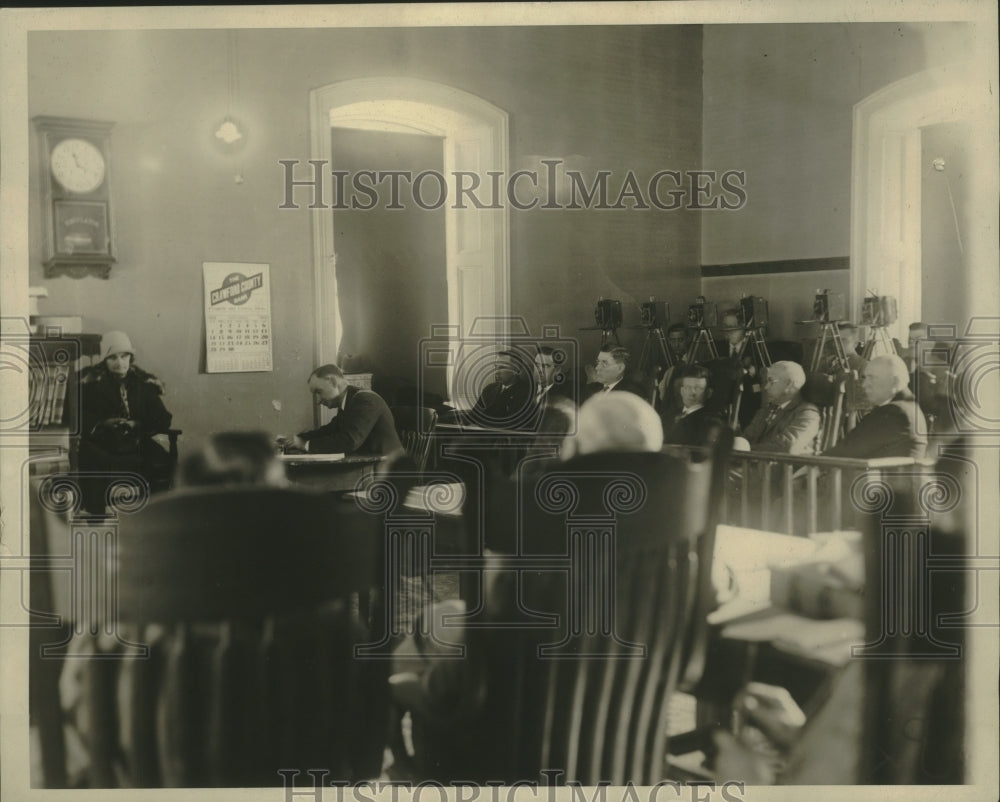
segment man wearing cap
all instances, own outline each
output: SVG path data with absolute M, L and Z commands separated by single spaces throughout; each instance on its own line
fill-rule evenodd
M 394 455 L 404 450 L 397 434 L 392 414 L 382 397 L 373 391 L 360 389 L 349 384 L 340 368 L 333 363 L 316 368 L 307 381 L 315 403 L 335 411 L 335 417 L 328 423 L 316 429 L 300 433 L 291 438 L 279 438 L 279 442 L 285 449 L 310 453 L 332 453 L 378 455 Z
M 152 439 L 155 434 L 167 431 L 173 418 L 162 402 L 163 385 L 158 378 L 134 364 L 134 349 L 128 335 L 121 331 L 112 331 L 103 336 L 101 342 L 101 361 L 81 372 L 81 436 L 79 455 L 84 508 L 99 515 L 105 512 L 105 494 L 113 477 L 86 474 L 138 473 L 148 481 L 152 490 L 164 489 L 169 486 L 173 463 L 167 452 Z
M 740 404 L 737 421 L 741 428 L 746 428 L 761 405 L 761 389 L 760 366 L 757 362 L 755 351 L 740 321 L 738 310 L 730 309 L 723 313 L 719 330 L 726 338 L 718 343 L 719 358 L 710 364 L 716 390 L 711 403 L 717 411 L 723 412 L 739 398 Z

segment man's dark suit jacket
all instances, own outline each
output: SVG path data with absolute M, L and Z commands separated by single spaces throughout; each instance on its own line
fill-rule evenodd
M 643 386 L 624 377 L 622 380 L 612 387 L 611 392 L 620 391 L 630 392 L 641 397 L 647 401 L 649 397 L 649 393 Z M 584 401 L 588 400 L 589 398 L 602 393 L 604 385 L 598 382 L 594 382 L 586 385 L 584 392 Z
M 349 386 L 345 392 L 346 397 L 338 414 L 328 423 L 314 430 L 300 433 L 300 437 L 309 442 L 309 453 L 332 453 L 385 455 L 402 451 L 402 446 L 398 437 L 391 412 L 383 399 L 372 391 Z
M 664 442 L 668 444 L 697 446 L 707 444 L 712 428 L 721 424 L 722 420 L 718 413 L 710 408 L 704 406 L 686 415 L 663 418 Z
M 861 419 L 853 430 L 848 433 L 843 440 L 830 450 L 824 452 L 824 456 L 866 459 L 881 457 L 923 457 L 926 446 L 926 426 L 923 414 L 918 408 L 914 396 L 907 390 L 899 393 L 888 403 L 875 408 Z
M 820 426 L 820 413 L 816 406 L 799 398 L 791 399 L 784 408 L 779 410 L 773 420 L 768 424 L 769 406 L 765 406 L 760 409 L 746 428 L 743 436 L 749 441 L 752 451 L 757 451 L 798 455 L 813 454 L 813 445 Z
M 472 416 L 475 421 L 483 424 L 500 426 L 524 416 L 526 410 L 532 403 L 532 387 L 530 381 L 517 381 L 505 388 L 498 382 L 493 382 L 485 387 L 476 402 Z
M 747 427 L 761 406 L 761 368 L 753 345 L 748 338 L 743 341 L 739 356 L 730 356 L 728 342 L 718 343 L 719 359 L 704 363 L 712 373 L 713 394 L 708 405 L 719 413 L 724 413 L 728 405 L 734 402 L 738 386 L 742 386 L 743 391 L 738 419 L 741 428 Z

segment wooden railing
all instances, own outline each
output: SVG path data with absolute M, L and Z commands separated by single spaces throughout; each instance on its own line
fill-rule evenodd
M 861 521 L 853 499 L 863 498 L 880 484 L 899 487 L 906 482 L 915 488 L 932 462 L 910 458 L 853 459 L 813 456 L 795 456 L 735 451 L 731 456 L 730 476 L 721 521 L 727 524 L 800 535 L 858 527 Z

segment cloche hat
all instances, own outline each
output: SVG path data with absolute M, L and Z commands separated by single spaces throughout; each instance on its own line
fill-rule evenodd
M 128 353 L 134 356 L 134 350 L 128 335 L 121 331 L 112 331 L 103 335 L 101 341 L 101 361 L 105 360 L 109 355 L 120 353 Z

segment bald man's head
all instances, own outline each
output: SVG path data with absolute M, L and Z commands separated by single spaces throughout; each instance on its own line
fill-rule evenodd
M 608 451 L 659 451 L 663 442 L 663 431 L 659 416 L 651 405 L 638 396 L 628 392 L 613 392 L 594 396 L 580 408 L 577 424 L 577 433 L 570 448 L 566 449 L 567 456 Z
M 871 359 L 865 368 L 863 386 L 864 391 L 869 401 L 876 406 L 889 402 L 899 392 L 907 388 L 909 383 L 909 373 L 905 362 L 899 357 L 895 355 L 880 355 Z

